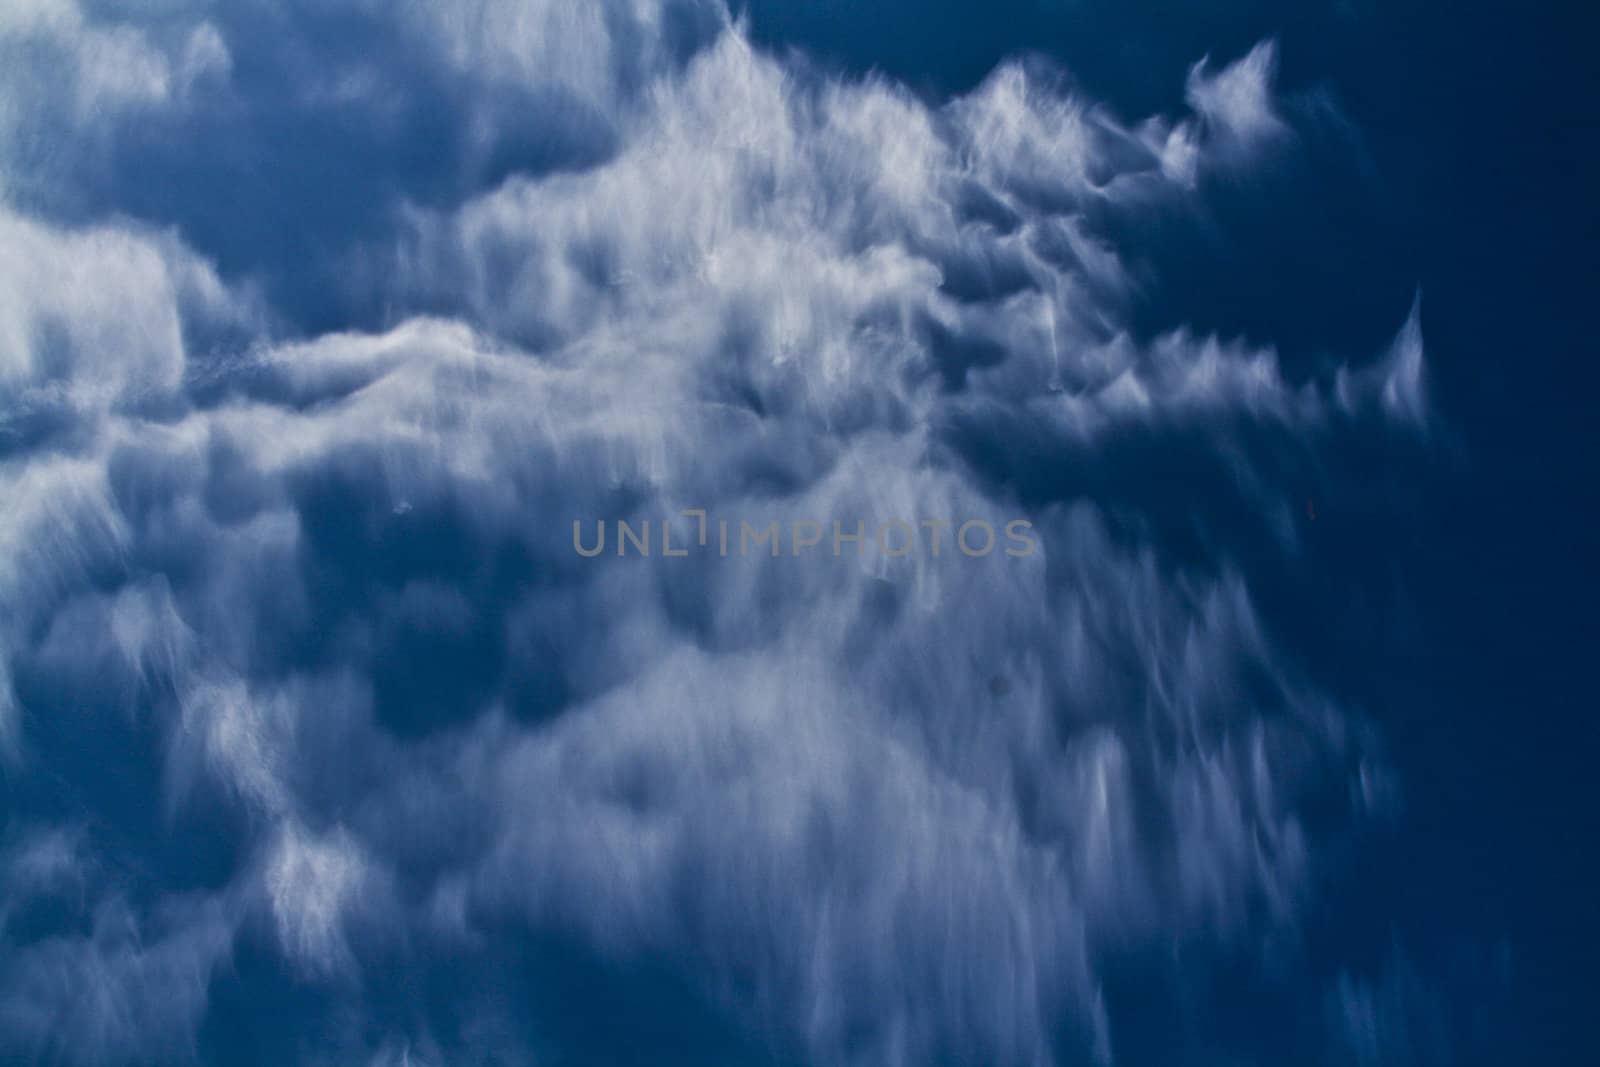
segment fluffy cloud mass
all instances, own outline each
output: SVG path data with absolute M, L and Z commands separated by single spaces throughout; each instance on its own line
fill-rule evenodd
M 576 4 L 484 2 L 218 12 L 177 2 L 113 17 L 67 3 L 27 4 L 0 19 L 0 753 L 9 811 L 0 852 L 0 1052 L 49 1062 L 1140 1063 L 1142 1012 L 1223 1050 L 1198 990 L 1241 970 L 1266 984 L 1301 967 L 1296 932 L 1328 872 L 1395 803 L 1379 737 L 1296 667 L 1256 607 L 1253 567 L 1298 553 L 1304 481 L 1342 440 L 1426 435 L 1430 408 L 1415 315 L 1387 351 L 1345 353 L 1324 373 L 1298 373 L 1259 344 L 1133 322 L 1151 286 L 1138 220 L 1204 214 L 1210 188 L 1251 182 L 1300 150 L 1297 111 L 1276 94 L 1272 45 L 1190 73 L 1187 112 L 1129 124 L 1071 89 L 1060 71 L 1019 59 L 961 97 L 935 104 L 886 79 L 842 77 L 761 49 L 716 5 L 658 0 Z M 116 195 L 155 151 L 227 157 L 281 114 L 356 115 L 375 172 L 346 188 L 359 153 L 328 146 L 326 194 L 338 211 L 296 202 L 322 243 L 211 244 L 206 212 L 164 214 L 156 192 Z M 580 557 L 572 522 L 660 523 L 687 508 L 748 522 L 1027 519 L 1037 553 L 851 553 Z M 452 131 L 426 166 L 394 154 L 421 114 L 443 110 Z M 1199 472 L 1178 518 L 1152 502 L 1162 471 Z M 1319 1044 L 1332 980 L 1308 995 L 1307 1048 Z

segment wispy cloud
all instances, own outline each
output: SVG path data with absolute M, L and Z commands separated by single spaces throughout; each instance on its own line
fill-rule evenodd
M 1271 45 L 1229 65 L 1197 64 L 1188 113 L 1128 126 L 1035 62 L 998 68 L 976 91 L 934 106 L 884 78 L 843 79 L 757 49 L 722 9 L 699 3 L 402 5 L 360 57 L 325 43 L 291 91 L 250 73 L 255 48 L 225 17 L 182 5 L 145 23 L 101 23 L 68 5 L 26 8 L 0 22 L 0 47 L 33 57 L 0 134 L 5 188 L 25 191 L 0 211 L 0 736 L 38 834 L 2 854 L 0 917 L 69 882 L 91 923 L 8 925 L 0 964 L 0 1050 L 91 1063 L 199 1056 L 210 991 L 236 953 L 275 961 L 275 982 L 320 988 L 339 1007 L 305 1024 L 346 1056 L 438 1059 L 566 1041 L 543 991 L 502 947 L 570 937 L 624 973 L 666 962 L 721 1025 L 818 1063 L 1111 1063 L 1118 1028 L 1105 978 L 1131 959 L 1159 956 L 1151 982 L 1199 980 L 1217 958 L 1289 940 L 1325 857 L 1377 814 L 1382 743 L 1282 656 L 1254 606 L 1247 567 L 1217 532 L 1200 564 L 1112 530 L 1094 491 L 1050 489 L 1108 449 L 1206 449 L 1292 548 L 1291 488 L 1276 484 L 1261 441 L 1317 453 L 1339 433 L 1412 434 L 1429 420 L 1420 329 L 1414 314 L 1391 352 L 1353 355 L 1334 374 L 1292 379 L 1270 348 L 1180 331 L 1144 338 L 1129 321 L 1133 254 L 1095 224 L 1103 213 L 1191 210 L 1204 178 L 1223 169 L 1269 169 L 1297 147 L 1276 99 Z M 387 326 L 311 333 L 272 302 L 284 259 L 229 272 L 194 235 L 115 216 L 68 218 L 50 206 L 83 201 L 20 135 L 40 115 L 100 124 L 71 149 L 110 167 L 108 142 L 136 137 L 148 109 L 344 107 L 382 127 L 412 84 L 394 71 L 428 68 L 424 82 L 474 132 L 463 165 L 483 179 L 456 197 L 370 180 L 389 199 L 343 242 L 331 300 L 356 319 L 382 305 Z M 1024 561 L 925 555 L 781 565 L 575 558 L 571 522 L 674 513 L 684 506 L 785 521 L 796 516 L 952 516 L 1023 509 L 1043 550 Z M 562 167 L 472 165 L 543 125 L 603 147 Z M 118 738 L 127 779 L 101 793 L 84 737 Z M 423 990 L 434 971 L 474 974 L 442 1013 Z M 42 800 L 66 784 L 78 813 L 59 826 Z M 376 1012 L 350 976 L 381 986 L 402 1005 Z M 196 835 L 218 844 L 215 856 L 159 844 Z

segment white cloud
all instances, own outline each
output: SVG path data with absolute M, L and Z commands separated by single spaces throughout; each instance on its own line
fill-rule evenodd
M 617 129 L 617 152 L 585 171 L 510 178 L 459 205 L 409 209 L 406 232 L 366 249 L 397 326 L 288 340 L 179 239 L 120 221 L 73 227 L 0 213 L 0 494 L 0 739 L 29 759 L 19 692 L 96 685 L 138 706 L 158 735 L 167 830 L 213 805 L 244 838 L 230 887 L 184 922 L 164 909 L 105 904 L 106 930 L 27 947 L 0 1020 L 29 1049 L 63 1011 L 81 1027 L 52 1053 L 93 1062 L 119 1042 L 161 1053 L 184 1044 L 244 912 L 263 916 L 293 974 L 312 980 L 374 967 L 374 916 L 440 951 L 469 957 L 517 930 L 578 930 L 608 960 L 674 952 L 697 990 L 739 1025 L 775 1030 L 822 1062 L 1107 1062 L 1116 1048 L 1100 974 L 1122 951 L 1229 943 L 1294 926 L 1325 843 L 1351 831 L 1376 745 L 1276 655 L 1235 559 L 1181 567 L 1148 538 L 1115 539 L 1092 500 L 1029 504 L 1044 550 L 1030 558 L 576 560 L 568 538 L 572 518 L 655 518 L 694 506 L 745 519 L 1010 516 L 1018 494 L 971 463 L 958 428 L 1004 436 L 1040 465 L 1076 462 L 1114 438 L 1242 422 L 1317 447 L 1335 409 L 1386 432 L 1427 421 L 1419 326 L 1414 316 L 1387 357 L 1324 381 L 1291 384 L 1272 351 L 1179 331 L 1142 343 L 1125 317 L 1138 282 L 1093 212 L 1186 204 L 1207 168 L 1270 160 L 1288 126 L 1273 102 L 1271 48 L 1189 79 L 1190 116 L 1128 128 L 1026 65 L 1005 65 L 970 95 L 935 109 L 884 80 L 834 81 L 762 53 L 717 13 L 715 42 L 687 57 L 669 41 L 669 22 L 699 6 L 492 4 L 404 9 L 460 75 L 570 93 Z M 55 6 L 8 25 L 74 50 L 130 49 L 89 92 L 152 99 L 229 64 L 228 44 L 201 25 L 170 54 Z M 438 1058 L 431 1034 L 365 1035 L 375 1063 Z M 55 878 L 43 844 L 10 866 L 32 887 Z M 1239 478 L 1266 511 L 1280 504 L 1263 474 Z M 225 327 L 246 339 L 197 351 L 194 333 Z M 406 701 L 422 704 L 424 729 L 394 718 Z
M 211 977 L 227 956 L 234 928 L 223 904 L 212 898 L 173 898 L 165 902 L 157 915 L 142 921 L 124 899 L 111 895 L 94 910 L 92 932 L 84 936 L 49 937 L 8 953 L 0 972 L 0 1048 L 19 1058 L 89 1064 L 126 1063 L 131 1053 L 179 1063 L 193 1058 L 195 1033 L 206 1008 Z
M 204 79 L 226 80 L 231 66 L 229 51 L 215 24 L 203 20 L 180 30 L 152 30 L 133 21 L 107 21 L 90 17 L 75 0 L 22 0 L 0 13 L 0 57 L 6 58 L 6 74 L 0 74 L 0 83 L 15 94 L 0 115 L 0 135 L 27 115 L 27 109 L 50 106 L 43 94 L 64 83 L 73 122 L 86 126 L 105 114 L 159 107 L 184 100 Z
M 1255 47 L 1246 57 L 1214 73 L 1204 61 L 1191 69 L 1186 86 L 1186 94 L 1190 106 L 1212 125 L 1213 130 L 1233 140 L 1247 144 L 1264 140 L 1287 132 L 1287 126 L 1278 114 L 1272 96 L 1272 84 L 1277 64 L 1276 47 L 1268 42 Z
M 278 936 L 284 952 L 297 964 L 319 973 L 346 967 L 351 957 L 343 929 L 347 912 L 358 906 L 369 876 L 357 844 L 341 832 L 316 837 L 289 823 L 282 827 L 265 869 L 265 884 Z

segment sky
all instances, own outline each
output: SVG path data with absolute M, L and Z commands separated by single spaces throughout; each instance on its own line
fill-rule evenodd
M 1593 1058 L 1596 570 L 1593 328 L 1599 99 L 1578 5 L 1232 0 L 1185 5 L 1099 0 L 319 0 L 12 0 L 0 10 L 0 1062 L 55 1064 L 1027 1065 L 1572 1064 Z

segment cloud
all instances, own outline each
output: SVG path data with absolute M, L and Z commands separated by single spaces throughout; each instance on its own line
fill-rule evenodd
M 194 1034 L 206 1008 L 208 987 L 214 971 L 226 960 L 232 925 L 215 900 L 174 898 L 164 902 L 155 916 L 142 921 L 123 898 L 110 895 L 95 908 L 89 935 L 46 937 L 9 952 L 0 980 L 0 1047 L 21 1058 L 94 1064 L 127 1062 L 130 1058 L 156 1056 L 178 1063 L 192 1056 Z
M 177 391 L 186 365 L 185 319 L 194 327 L 241 313 L 210 267 L 168 236 L 141 233 L 114 225 L 71 231 L 41 225 L 8 212 L 0 215 L 0 239 L 5 250 L 0 268 L 7 292 L 0 329 L 4 333 L 7 361 L 0 368 L 0 380 L 19 393 L 20 407 L 61 404 L 74 408 L 101 408 L 141 398 L 160 399 Z
M 0 1048 L 74 1062 L 207 1058 L 218 991 L 318 988 L 331 1006 L 286 1022 L 285 1048 L 380 1062 L 445 1061 L 488 1052 L 604 1059 L 608 1039 L 565 1019 L 560 985 L 592 970 L 627 989 L 664 969 L 705 1026 L 685 1043 L 756 1042 L 816 1063 L 1112 1063 L 1127 1035 L 1125 969 L 1141 960 L 1153 985 L 1211 981 L 1240 955 L 1282 966 L 1325 871 L 1374 817 L 1382 741 L 1306 676 L 1263 622 L 1247 553 L 1213 501 L 1183 517 L 1204 550 L 1184 558 L 1121 461 L 1197 455 L 1292 556 L 1298 535 L 1280 455 L 1320 455 L 1344 435 L 1409 435 L 1429 418 L 1416 314 L 1387 354 L 1309 379 L 1288 374 L 1271 348 L 1180 329 L 1147 337 L 1130 320 L 1143 281 L 1109 214 L 1196 210 L 1208 174 L 1270 167 L 1296 144 L 1272 90 L 1272 48 L 1190 76 L 1190 114 L 1125 125 L 1038 63 L 1006 63 L 969 95 L 935 106 L 883 78 L 842 79 L 758 50 L 722 10 L 697 3 L 565 5 L 406 5 L 362 61 L 311 48 L 312 79 L 259 99 L 248 39 L 193 14 L 113 31 L 65 6 L 11 17 L 9 36 L 84 54 L 103 36 L 146 51 L 115 68 L 180 125 L 183 70 L 235 75 L 243 115 L 343 107 L 380 125 L 416 101 L 384 102 L 390 77 L 459 110 L 487 144 L 508 136 L 508 100 L 542 100 L 539 117 L 606 147 L 423 196 L 406 176 L 371 176 L 392 202 L 337 241 L 348 275 L 329 307 L 382 303 L 389 321 L 310 331 L 272 282 L 289 258 L 262 250 L 262 276 L 225 270 L 202 237 L 118 216 L 73 220 L 21 203 L 0 212 L 0 495 L 0 735 L 38 830 L 5 852 L 1 916 L 70 885 L 93 905 L 90 933 L 13 922 L 0 987 Z M 1028 517 L 1042 547 L 1034 556 L 579 558 L 570 545 L 572 519 L 662 522 L 686 507 L 749 522 Z M 62 780 L 85 810 L 57 826 L 39 798 Z M 116 749 L 129 769 L 98 785 L 84 753 Z M 464 1003 L 438 1003 L 440 976 L 460 978 Z M 378 20 L 359 5 L 344 14 L 363 33 Z
M 226 78 L 232 62 L 226 44 L 213 24 L 204 20 L 177 32 L 163 32 L 133 23 L 92 19 L 75 0 L 26 0 L 0 17 L 0 42 L 21 64 L 10 69 L 16 85 L 45 89 L 50 79 L 63 78 L 72 110 L 81 122 L 97 113 L 165 104 L 187 93 L 204 77 Z
M 342 933 L 343 915 L 356 905 L 367 877 L 362 859 L 348 836 L 335 834 L 316 840 L 291 827 L 284 830 L 272 852 L 265 877 L 273 916 L 283 950 L 293 960 L 317 971 L 346 965 L 350 953 Z
M 153 114 L 189 107 L 196 99 L 226 88 L 233 63 L 228 45 L 215 23 L 208 20 L 116 19 L 98 17 L 73 0 L 23 0 L 0 13 L 0 190 L 15 182 L 25 195 L 41 191 L 40 175 L 54 173 L 84 159 L 84 152 L 103 151 L 123 123 L 146 121 Z
M 1246 57 L 1214 73 L 1206 62 L 1196 64 L 1191 70 L 1186 83 L 1186 98 L 1190 106 L 1210 127 L 1210 132 L 1243 144 L 1258 143 L 1287 132 L 1287 126 L 1278 114 L 1271 95 L 1277 63 L 1276 49 L 1270 42 L 1255 47 Z

